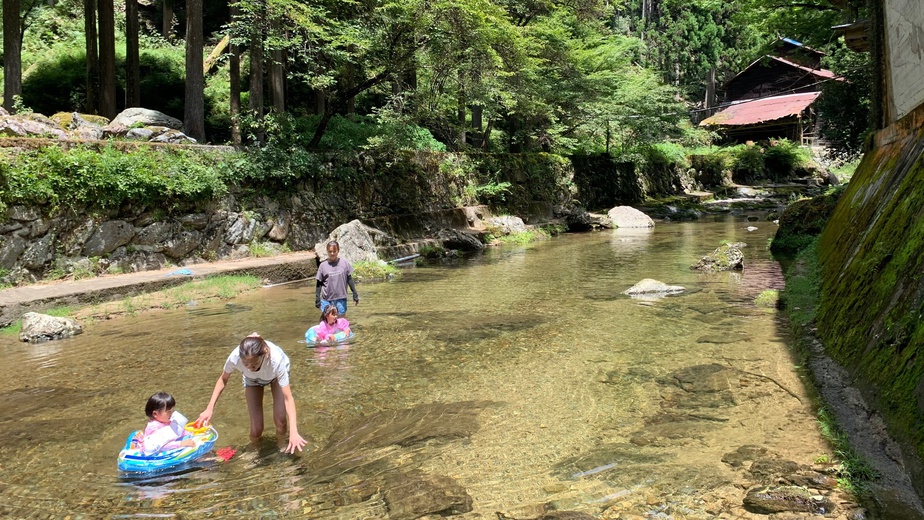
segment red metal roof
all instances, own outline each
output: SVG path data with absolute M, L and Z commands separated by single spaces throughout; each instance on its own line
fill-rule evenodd
M 701 122 L 700 126 L 738 126 L 751 125 L 798 115 L 814 102 L 821 92 L 809 92 L 736 102 Z

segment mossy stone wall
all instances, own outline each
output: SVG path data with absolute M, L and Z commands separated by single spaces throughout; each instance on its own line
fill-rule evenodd
M 917 455 L 906 463 L 919 494 L 924 495 L 924 329 L 924 127 L 908 130 L 900 137 L 879 146 L 865 155 L 820 237 L 819 252 L 821 298 L 817 316 L 818 333 L 829 353 L 851 371 L 860 387 L 871 396 L 908 455 Z

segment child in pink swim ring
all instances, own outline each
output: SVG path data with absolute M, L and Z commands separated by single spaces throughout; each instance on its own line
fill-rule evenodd
M 321 314 L 321 322 L 314 328 L 317 333 L 318 341 L 336 341 L 336 333 L 341 332 L 348 337 L 351 333 L 349 322 L 344 318 L 340 318 L 337 306 L 331 305 L 324 308 Z

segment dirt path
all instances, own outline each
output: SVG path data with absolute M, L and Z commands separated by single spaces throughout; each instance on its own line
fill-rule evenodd
M 79 280 L 52 282 L 0 290 L 0 327 L 5 327 L 16 321 L 26 312 L 40 312 L 57 306 L 81 304 L 93 304 L 120 299 L 141 293 L 155 291 L 190 281 L 217 275 L 249 274 L 260 278 L 267 284 L 279 283 L 312 277 L 316 271 L 316 255 L 312 250 L 261 258 L 253 258 L 205 263 L 182 267 L 172 267 L 159 270 L 96 277 Z

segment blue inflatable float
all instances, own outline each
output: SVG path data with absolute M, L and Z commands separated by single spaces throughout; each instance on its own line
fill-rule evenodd
M 140 473 L 150 473 L 168 470 L 194 461 L 211 451 L 218 437 L 217 431 L 212 426 L 207 426 L 196 428 L 194 422 L 189 422 L 185 428 L 187 433 L 196 443 L 196 447 L 184 447 L 160 452 L 149 455 L 144 454 L 138 441 L 142 431 L 138 430 L 130 434 L 123 449 L 119 452 L 118 461 L 118 469 L 123 472 Z
M 334 334 L 334 339 L 321 340 L 318 335 L 317 326 L 308 329 L 305 333 L 305 340 L 308 346 L 329 345 L 339 344 L 353 338 L 356 334 L 351 331 L 349 335 L 344 332 L 338 332 Z

